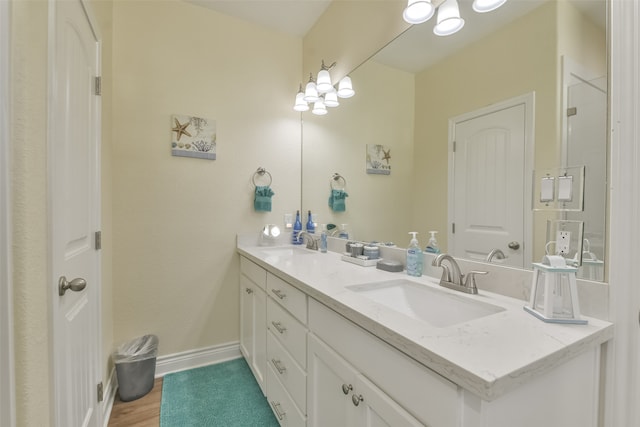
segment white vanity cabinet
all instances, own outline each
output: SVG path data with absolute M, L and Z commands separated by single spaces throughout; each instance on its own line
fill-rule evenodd
M 263 393 L 266 393 L 265 382 L 267 361 L 266 324 L 266 270 L 246 258 L 241 257 L 240 266 L 241 273 L 240 278 L 240 350 L 251 369 Z

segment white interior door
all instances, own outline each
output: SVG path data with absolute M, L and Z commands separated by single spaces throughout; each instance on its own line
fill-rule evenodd
M 483 262 L 492 249 L 499 249 L 506 255 L 505 259 L 494 258 L 494 262 L 521 267 L 530 261 L 529 250 L 530 240 L 527 236 L 530 228 L 530 179 L 531 169 L 529 156 L 531 141 L 527 127 L 528 114 L 532 114 L 532 106 L 521 98 L 513 101 L 490 107 L 453 119 L 451 137 L 454 147 L 452 151 L 450 169 L 450 220 L 452 224 L 449 235 L 449 252 L 456 256 Z
M 99 58 L 99 46 L 83 4 L 78 0 L 64 0 L 51 2 L 54 15 L 52 87 L 50 107 L 51 126 L 50 147 L 52 270 L 51 285 L 53 292 L 54 379 L 56 423 L 58 427 L 75 426 L 99 426 L 102 422 L 102 415 L 99 409 L 97 385 L 100 381 L 99 356 L 100 337 L 99 296 L 99 253 L 95 246 L 94 237 L 99 225 L 99 103 L 95 93 L 95 78 L 98 74 Z M 72 286 L 62 295 L 58 288 L 64 277 Z

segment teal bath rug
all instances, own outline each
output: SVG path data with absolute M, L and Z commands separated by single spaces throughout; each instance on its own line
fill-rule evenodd
M 207 426 L 234 427 L 278 427 L 278 423 L 245 360 L 241 358 L 226 362 L 166 375 L 163 380 L 160 416 L 160 427 L 203 427 Z

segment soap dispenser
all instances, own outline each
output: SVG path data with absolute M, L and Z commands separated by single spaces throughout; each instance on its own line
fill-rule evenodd
M 292 243 L 295 244 L 302 244 L 302 242 L 299 238 L 299 235 L 302 230 L 302 225 L 300 217 L 300 212 L 299 209 L 296 213 L 296 218 L 293 226 L 292 239 Z
M 412 237 L 406 255 L 406 270 L 408 275 L 418 277 L 422 276 L 423 268 L 423 253 L 416 237 L 417 232 L 409 232 Z
M 437 231 L 429 231 L 430 235 L 431 235 L 428 243 L 425 249 L 426 252 L 431 253 L 439 254 L 440 250 L 435 236 L 437 233 Z

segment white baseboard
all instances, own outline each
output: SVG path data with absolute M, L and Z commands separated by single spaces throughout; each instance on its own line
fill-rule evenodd
M 239 342 L 234 342 L 228 343 L 171 354 L 158 357 L 156 363 L 156 378 L 161 377 L 169 373 L 176 372 L 223 362 L 241 357 Z
M 115 367 L 113 367 L 110 373 L 109 378 L 106 385 L 103 390 L 103 398 L 104 396 L 103 405 L 103 426 L 108 427 L 109 420 L 115 399 L 117 388 L 117 380 Z

